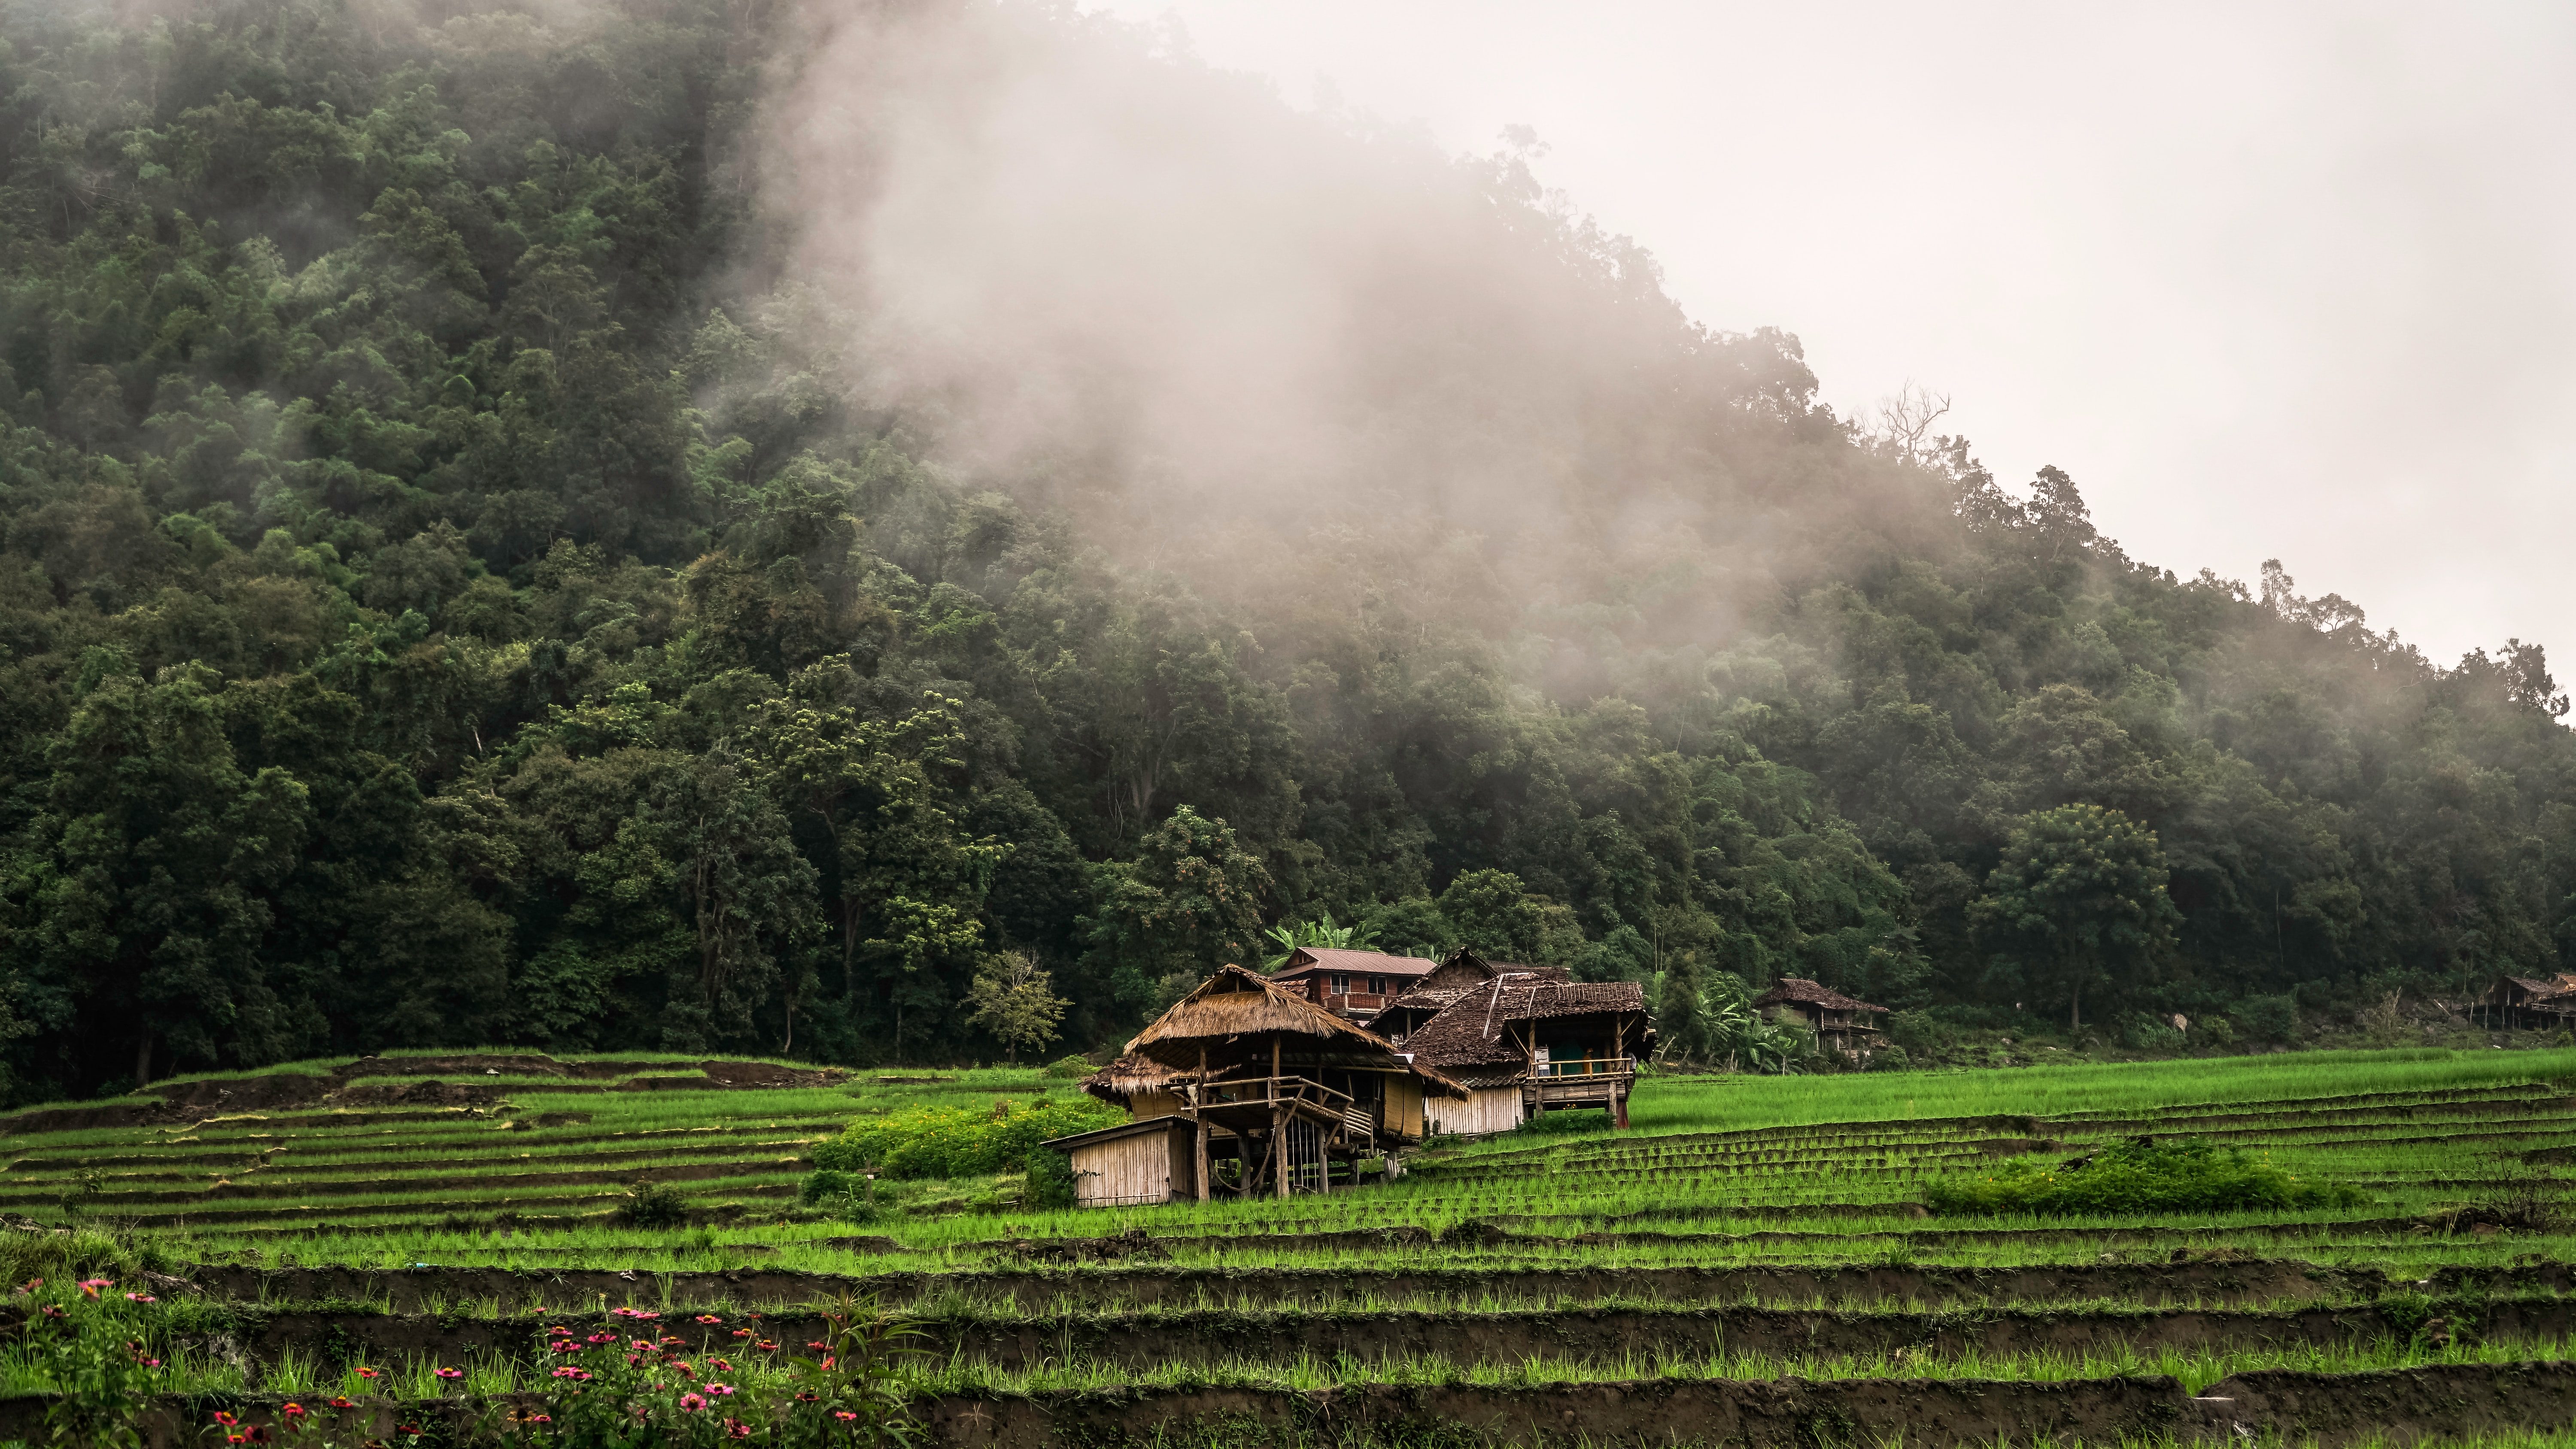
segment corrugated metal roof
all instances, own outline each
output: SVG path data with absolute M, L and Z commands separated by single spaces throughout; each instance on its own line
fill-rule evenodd
M 1436 964 L 1426 958 L 1396 956 L 1377 952 L 1332 948 L 1302 947 L 1292 952 L 1288 962 L 1270 979 L 1285 980 L 1310 974 L 1318 970 L 1417 978 L 1430 974 Z

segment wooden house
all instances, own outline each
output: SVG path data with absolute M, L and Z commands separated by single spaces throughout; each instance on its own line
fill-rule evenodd
M 1051 1142 L 1069 1155 L 1077 1178 L 1077 1203 L 1084 1206 L 1331 1190 L 1336 1176 L 1351 1183 L 1360 1157 L 1419 1142 L 1429 1131 L 1426 1102 L 1466 1096 L 1459 1082 L 1409 1061 L 1382 1039 L 1260 974 L 1229 964 L 1131 1040 L 1121 1058 L 1081 1083 L 1088 1093 L 1129 1108 L 1130 1123 Z
M 1452 952 L 1440 965 L 1416 981 L 1408 991 L 1390 1001 L 1369 1024 L 1372 1030 L 1398 1044 L 1463 995 L 1504 974 L 1561 982 L 1570 981 L 1570 973 L 1563 967 L 1531 967 L 1485 960 L 1471 949 L 1462 947 Z
M 1624 1129 L 1638 1059 L 1651 1052 L 1654 1034 L 1642 987 L 1633 982 L 1577 983 L 1530 973 L 1501 973 L 1463 993 L 1408 1036 L 1403 1046 L 1415 1062 L 1457 1080 L 1471 1094 L 1464 1100 L 1426 1103 L 1433 1124 L 1442 1130 L 1476 1135 L 1508 1130 L 1536 1113 L 1574 1108 L 1600 1108 Z
M 2564 1028 L 2576 1023 L 2576 973 L 2560 973 L 2528 979 L 2501 974 L 2476 1003 L 2482 1020 L 2491 1027 L 2516 1028 Z
M 1780 976 L 1774 987 L 1752 1003 L 1754 1008 L 1780 1021 L 1806 1025 L 1816 1036 L 1820 1049 L 1846 1057 L 1867 1060 L 1882 1032 L 1864 1018 L 1869 1013 L 1883 1014 L 1889 1010 L 1842 994 L 1809 979 Z
M 1269 979 L 1306 997 L 1309 1001 L 1366 1025 L 1391 1001 L 1435 969 L 1431 960 L 1340 948 L 1303 947 L 1297 948 Z

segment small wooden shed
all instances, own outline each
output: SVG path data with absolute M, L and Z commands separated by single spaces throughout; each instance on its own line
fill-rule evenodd
M 1162 1203 L 1198 1197 L 1196 1124 L 1184 1116 L 1166 1115 L 1145 1118 L 1059 1139 L 1046 1144 L 1066 1154 L 1075 1178 L 1076 1207 L 1107 1207 Z

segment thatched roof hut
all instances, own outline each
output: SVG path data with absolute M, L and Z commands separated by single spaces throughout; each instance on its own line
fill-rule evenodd
M 1426 1088 L 1442 1095 L 1461 1094 L 1464 1089 L 1443 1075 L 1411 1062 L 1382 1038 L 1240 966 L 1228 964 L 1177 1003 L 1126 1045 L 1126 1059 L 1143 1059 L 1173 1072 L 1197 1073 L 1203 1062 L 1212 1078 L 1235 1066 L 1268 1068 L 1277 1052 L 1302 1069 L 1407 1070 L 1424 1080 Z
M 1417 1063 L 1433 1067 L 1473 1087 L 1500 1086 L 1525 1078 L 1537 1047 L 1558 1030 L 1572 1031 L 1605 1056 L 1633 1057 L 1650 1051 L 1654 1033 L 1646 1010 L 1642 986 L 1632 982 L 1579 983 L 1516 974 L 1499 976 L 1465 992 L 1406 1040 Z

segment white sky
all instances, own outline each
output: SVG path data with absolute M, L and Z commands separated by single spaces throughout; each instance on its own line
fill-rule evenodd
M 1953 425 L 2007 483 L 2054 462 L 2077 477 L 2101 527 L 2139 557 L 2188 575 L 2204 565 L 2251 583 L 2262 559 L 2279 555 L 2304 593 L 2340 592 L 2444 662 L 2510 635 L 2558 646 L 2561 682 L 2576 675 L 2576 598 L 2565 585 L 2576 485 L 2576 5 L 1767 4 L 1490 0 L 1116 0 L 1100 7 L 1129 19 L 1177 18 L 1208 63 L 1268 75 L 1291 105 L 1330 95 L 1391 121 L 1417 123 L 1446 150 L 1491 151 L 1504 124 L 1529 123 L 1549 147 L 1540 179 L 1659 256 L 1676 299 L 1707 326 L 1793 330 L 1839 412 L 1863 411 L 1910 379 L 1954 397 Z

